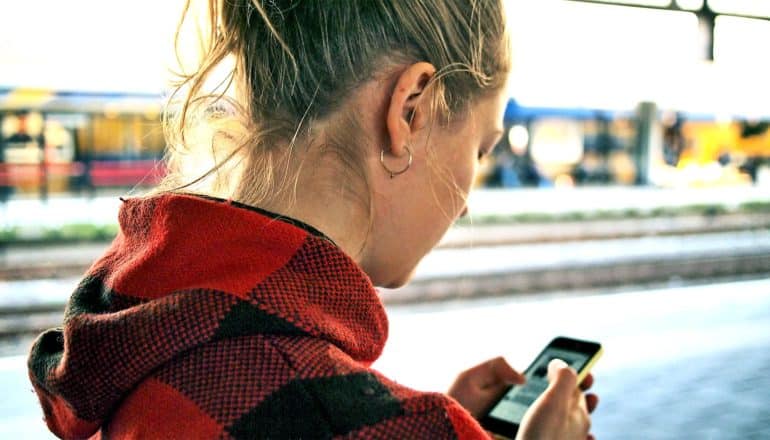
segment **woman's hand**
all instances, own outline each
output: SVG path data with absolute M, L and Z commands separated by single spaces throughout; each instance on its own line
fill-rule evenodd
M 496 357 L 461 373 L 449 390 L 448 395 L 456 400 L 476 418 L 478 419 L 482 414 L 507 387 L 516 384 L 523 384 L 526 380 L 524 376 L 516 371 L 501 357 Z
M 517 434 L 517 440 L 540 439 L 594 439 L 589 432 L 591 423 L 589 414 L 595 409 L 598 403 L 598 397 L 593 394 L 584 394 L 583 391 L 587 390 L 593 383 L 593 377 L 589 374 L 578 388 L 576 371 L 560 360 L 556 359 L 549 363 L 548 374 L 549 386 L 530 407 L 525 414 Z

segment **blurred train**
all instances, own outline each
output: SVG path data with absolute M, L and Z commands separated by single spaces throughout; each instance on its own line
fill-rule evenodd
M 511 98 L 505 113 L 505 122 L 508 132 L 494 153 L 483 165 L 477 185 L 495 187 L 653 184 L 663 186 L 723 185 L 770 181 L 770 119 L 727 118 L 670 111 L 657 111 L 650 143 L 641 141 L 638 109 L 551 108 L 521 105 Z M 160 162 L 165 144 L 161 125 L 162 97 L 156 94 L 100 93 L 0 88 L 0 198 L 23 193 L 39 194 L 92 192 L 107 188 L 122 188 L 153 185 L 162 178 L 164 171 Z M 647 145 L 648 152 L 641 151 L 640 145 Z
M 48 193 L 92 191 L 103 188 L 120 188 L 154 184 L 164 175 L 160 162 L 165 144 L 160 120 L 161 100 L 159 95 L 145 94 L 69 92 L 31 89 L 0 89 L 0 194 L 7 196 L 13 193 Z
M 770 184 L 770 117 L 725 116 L 679 111 L 675 109 L 660 109 L 649 103 L 626 109 L 548 107 L 524 106 L 511 99 L 506 109 L 505 120 L 508 133 L 496 150 L 496 154 L 484 167 L 479 183 L 499 187 L 536 186 L 625 185 L 647 184 L 666 187 Z M 644 106 L 654 110 L 645 121 Z

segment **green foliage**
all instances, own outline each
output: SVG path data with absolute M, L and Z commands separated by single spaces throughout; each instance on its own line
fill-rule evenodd
M 0 229 L 0 243 L 10 243 L 14 240 L 18 233 L 18 227 L 14 227 L 12 228 L 4 228 Z
M 766 201 L 754 201 L 752 202 L 748 202 L 744 203 L 740 206 L 740 210 L 745 212 L 760 213 L 770 213 L 770 201 L 764 202 Z
M 57 228 L 45 228 L 41 230 L 30 231 L 17 227 L 0 229 L 0 243 L 15 245 L 56 244 L 61 243 L 90 242 L 100 242 L 112 240 L 118 231 L 118 226 L 115 224 L 67 224 Z
M 568 212 L 555 214 L 539 213 L 527 213 L 511 215 L 498 215 L 463 217 L 456 224 L 465 226 L 474 225 L 542 223 L 612 220 L 657 218 L 668 217 L 673 217 L 689 215 L 699 215 L 712 217 L 733 212 L 738 213 L 757 213 L 770 212 L 770 202 L 750 202 L 742 205 L 737 209 L 732 210 L 723 205 L 715 204 L 700 204 L 677 207 L 660 207 L 649 210 L 630 209 L 618 210 L 609 210 Z

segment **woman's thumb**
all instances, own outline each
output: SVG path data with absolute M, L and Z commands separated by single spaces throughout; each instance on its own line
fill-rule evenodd
M 562 359 L 552 359 L 548 366 L 548 379 L 550 383 L 550 388 L 554 389 L 558 392 L 572 392 L 577 386 L 577 375 L 574 369 L 570 368 Z

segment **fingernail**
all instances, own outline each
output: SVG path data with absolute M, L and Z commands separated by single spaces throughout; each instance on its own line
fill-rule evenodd
M 557 368 L 563 368 L 568 367 L 568 364 L 564 361 L 560 359 L 556 358 L 551 361 L 551 363 Z

